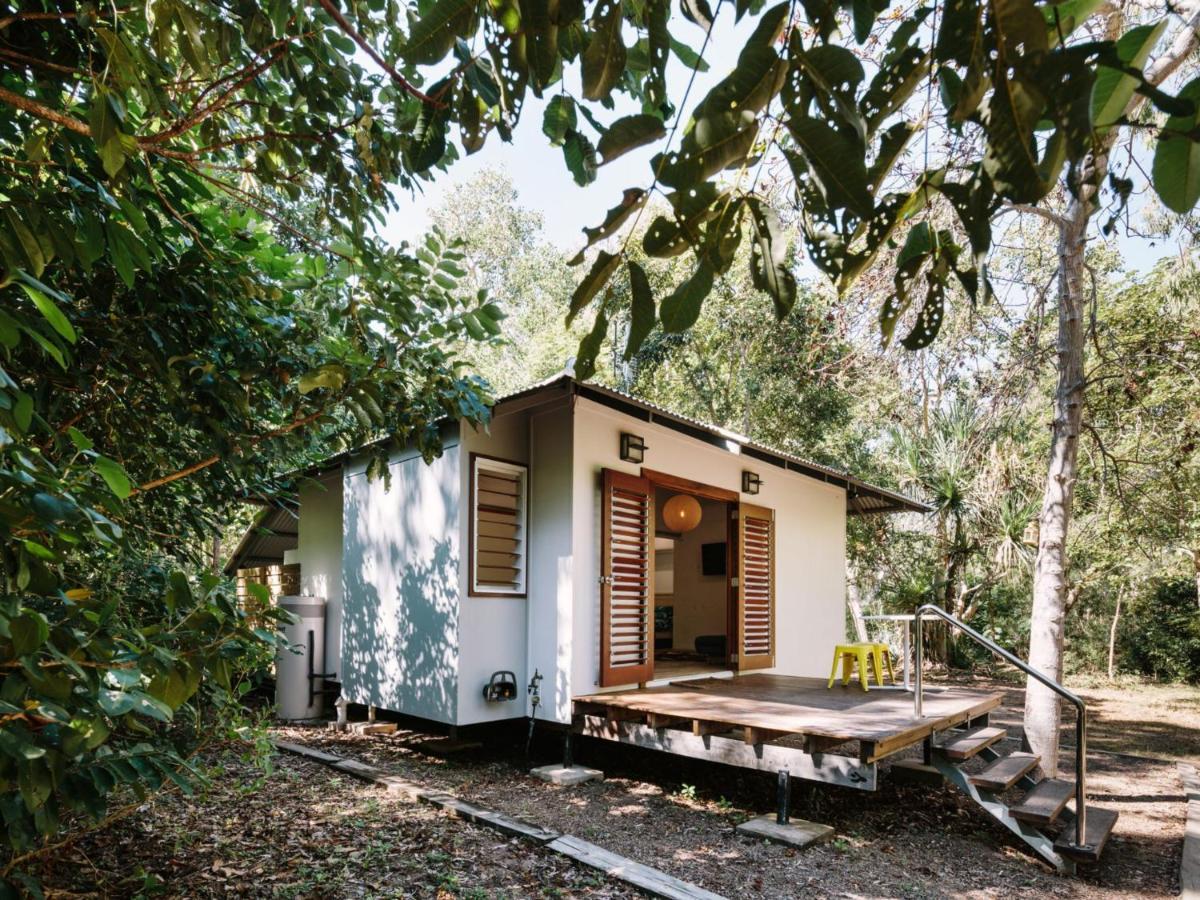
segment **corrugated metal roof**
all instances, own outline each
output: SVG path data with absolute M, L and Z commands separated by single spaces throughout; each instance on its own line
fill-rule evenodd
M 932 507 L 903 493 L 864 481 L 846 470 L 819 463 L 759 442 L 723 427 L 710 424 L 616 389 L 578 381 L 570 374 L 562 373 L 496 399 L 495 410 L 541 394 L 572 393 L 633 413 L 648 421 L 657 421 L 697 438 L 721 445 L 726 442 L 737 446 L 727 448 L 744 456 L 844 487 L 847 492 L 847 509 L 852 514 L 863 514 L 908 511 L 926 513 L 932 511 Z M 374 445 L 369 444 L 355 450 L 340 453 L 300 474 L 315 474 L 329 469 Z
M 866 482 L 845 470 L 819 463 L 759 442 L 731 430 L 702 421 L 613 388 L 579 382 L 570 375 L 563 374 L 497 399 L 496 408 L 546 391 L 569 390 L 578 395 L 612 405 L 632 407 L 647 414 L 646 419 L 668 425 L 682 426 L 685 432 L 700 432 L 718 441 L 733 445 L 726 448 L 742 455 L 842 486 L 847 490 L 847 508 L 853 515 L 901 511 L 930 512 L 932 507 L 903 493 Z
M 260 511 L 231 555 L 224 572 L 229 575 L 235 574 L 237 569 L 282 563 L 285 551 L 298 547 L 298 512 L 289 506 L 269 506 Z

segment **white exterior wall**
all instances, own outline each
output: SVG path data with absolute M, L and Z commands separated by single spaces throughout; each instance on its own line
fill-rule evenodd
M 350 462 L 345 468 L 343 562 L 342 693 L 348 700 L 451 724 L 456 722 L 459 700 L 460 637 L 459 632 L 462 453 L 454 437 L 447 440 L 443 455 L 428 465 L 415 450 L 396 451 L 389 460 L 390 488 L 383 479 L 367 479 L 365 458 Z
M 530 456 L 532 465 L 530 535 L 533 552 L 529 574 L 530 591 L 527 610 L 528 658 L 527 670 L 530 675 L 537 669 L 543 676 L 537 718 L 563 722 L 571 721 L 571 665 L 574 619 L 574 564 L 572 530 L 574 441 L 572 415 L 569 400 L 534 411 L 530 418 Z M 525 715 L 533 713 L 527 696 Z
M 461 426 L 461 453 L 459 459 L 460 492 L 464 502 L 457 527 L 462 554 L 456 583 L 461 595 L 459 622 L 459 667 L 457 724 L 464 725 L 525 716 L 526 710 L 523 700 L 528 679 L 526 673 L 526 623 L 527 597 L 469 597 L 471 561 L 468 557 L 470 519 L 467 505 L 470 501 L 471 453 L 529 465 L 528 413 L 516 412 L 494 418 L 487 432 L 474 430 L 468 425 Z M 481 692 L 495 671 L 513 670 L 518 684 L 518 698 L 513 701 L 485 701 Z M 536 539 L 528 539 L 526 548 L 528 568 L 541 550 Z M 531 538 L 537 513 L 531 508 L 527 517 Z M 527 481 L 530 495 L 535 478 L 532 470 Z M 527 594 L 532 589 L 530 573 L 527 567 Z
M 626 430 L 643 436 L 648 446 L 644 467 L 739 492 L 743 468 L 759 473 L 764 482 L 760 494 L 741 499 L 776 511 L 776 666 L 770 672 L 803 676 L 827 675 L 834 645 L 844 639 L 845 616 L 846 502 L 844 489 L 700 442 L 667 427 L 641 421 L 580 397 L 575 406 L 572 531 L 573 539 L 575 608 L 569 689 L 576 695 L 598 691 L 599 660 L 601 470 L 608 467 L 639 475 L 641 466 L 619 460 L 619 434 Z
M 317 661 L 318 671 L 340 673 L 341 661 L 343 520 L 343 476 L 340 468 L 316 480 L 307 480 L 301 484 L 299 491 L 300 510 L 297 558 L 301 568 L 301 594 L 325 598 L 324 662 Z

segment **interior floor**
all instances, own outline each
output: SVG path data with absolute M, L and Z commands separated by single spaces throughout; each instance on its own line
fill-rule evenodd
M 719 664 L 712 664 L 700 659 L 693 660 L 679 659 L 660 659 L 656 658 L 654 666 L 654 680 L 677 678 L 688 675 L 723 672 L 728 670 L 728 666 Z

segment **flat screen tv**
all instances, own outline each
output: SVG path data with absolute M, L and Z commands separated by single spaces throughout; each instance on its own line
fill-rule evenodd
M 702 575 L 707 576 L 722 576 L 726 574 L 726 542 L 703 544 L 701 549 Z

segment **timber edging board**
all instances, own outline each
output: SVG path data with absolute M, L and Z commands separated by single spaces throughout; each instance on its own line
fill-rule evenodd
M 272 741 L 275 748 L 316 762 L 348 775 L 379 786 L 390 792 L 400 793 L 412 799 L 445 809 L 461 819 L 511 836 L 530 840 L 547 849 L 581 864 L 603 871 L 607 876 L 666 900 L 726 900 L 719 895 L 570 835 L 562 835 L 554 831 L 463 800 L 445 791 L 425 788 L 355 759 L 343 757 L 301 744 L 284 741 Z
M 1182 900 L 1200 900 L 1200 778 L 1195 767 L 1179 762 L 1178 767 L 1184 788 L 1186 807 L 1185 835 L 1182 852 L 1180 873 L 1181 893 Z

